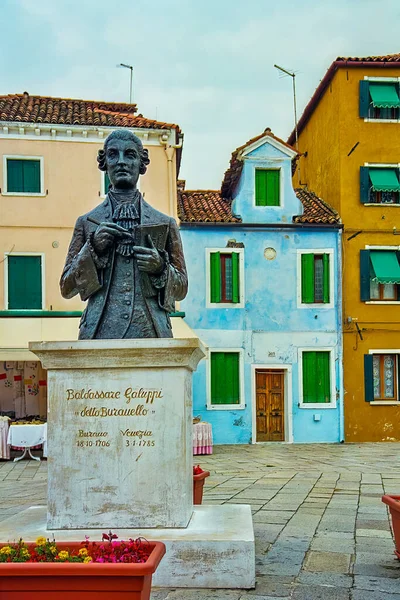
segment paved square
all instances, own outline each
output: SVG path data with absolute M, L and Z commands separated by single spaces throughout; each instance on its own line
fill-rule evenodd
M 193 461 L 212 473 L 206 482 L 204 502 L 211 504 L 239 503 L 250 504 L 252 508 L 256 541 L 256 563 L 257 589 L 246 591 L 224 590 L 179 590 L 153 589 L 152 600 L 212 600 L 263 600 L 274 599 L 335 600 L 400 600 L 400 563 L 393 554 L 394 548 L 387 509 L 380 499 L 383 493 L 400 493 L 400 444 L 326 445 L 292 445 L 272 444 L 250 446 L 216 446 L 212 456 L 196 456 Z M 28 506 L 46 504 L 47 462 L 22 461 L 17 463 L 0 461 L 0 521 L 16 514 L 16 537 L 18 533 L 18 513 Z

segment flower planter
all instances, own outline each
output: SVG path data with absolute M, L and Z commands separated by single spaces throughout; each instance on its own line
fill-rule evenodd
M 209 476 L 211 472 L 205 471 L 201 473 L 193 476 L 193 505 L 202 505 L 203 490 L 204 486 L 205 478 Z
M 152 576 L 165 553 L 165 545 L 161 542 L 148 542 L 152 550 L 148 560 L 144 563 L 91 563 L 87 564 L 68 562 L 59 563 L 49 562 L 0 563 L 0 600 L 77 600 L 81 598 L 88 600 L 96 600 L 116 598 L 130 600 L 149 600 Z M 70 550 L 82 548 L 81 544 L 74 542 L 64 542 L 56 544 L 59 549 Z M 1 543 L 0 547 L 6 544 Z
M 400 495 L 385 495 L 381 498 L 383 502 L 388 505 L 390 510 L 395 541 L 395 552 L 396 556 L 400 559 Z

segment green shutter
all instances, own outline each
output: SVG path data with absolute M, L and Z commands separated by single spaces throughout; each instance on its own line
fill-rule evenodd
M 267 206 L 280 206 L 280 170 L 270 170 L 266 171 L 267 175 Z
M 330 299 L 330 281 L 329 254 L 323 254 L 323 302 L 325 303 L 329 303 Z
M 361 166 L 360 169 L 360 202 L 364 204 L 369 203 L 369 193 L 370 185 L 369 171 L 369 167 L 365 167 Z
M 8 256 L 8 309 L 42 309 L 42 268 L 40 256 Z
M 369 81 L 360 80 L 359 85 L 359 116 L 362 118 L 368 118 L 369 114 L 370 95 L 369 94 Z
M 303 387 L 303 403 L 311 403 L 315 401 L 314 399 L 316 395 L 316 379 L 315 375 L 316 363 L 316 353 L 311 351 L 306 351 L 308 352 L 303 352 L 302 357 L 303 381 L 302 383 Z
M 364 357 L 364 397 L 366 402 L 370 402 L 374 400 L 374 396 L 373 373 L 373 354 L 365 354 Z
M 239 363 L 239 353 L 233 352 L 211 352 L 211 404 L 215 405 L 234 404 L 240 404 Z
M 303 375 L 303 403 L 328 403 L 331 401 L 330 392 L 330 356 L 329 352 L 320 352 L 308 351 L 303 353 L 302 357 Z
M 107 171 L 106 173 L 105 171 L 104 176 L 104 194 L 106 195 L 111 184 Z
M 41 193 L 40 174 L 40 160 L 11 159 L 7 159 L 7 192 L 14 193 Z
M 365 302 L 370 300 L 370 250 L 360 250 L 360 299 Z
M 210 254 L 210 301 L 213 303 L 217 303 L 221 302 L 221 267 L 220 252 L 215 252 Z
M 233 252 L 232 255 L 232 303 L 240 303 L 240 294 L 239 271 L 239 252 Z
M 302 303 L 314 303 L 314 255 L 310 253 L 305 253 L 301 255 L 301 293 Z
M 255 200 L 256 206 L 267 206 L 267 175 L 268 171 L 259 169 L 256 169 L 255 174 L 255 181 L 256 195 Z

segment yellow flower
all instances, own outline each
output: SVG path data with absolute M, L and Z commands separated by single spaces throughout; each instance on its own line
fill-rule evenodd
M 0 550 L 0 554 L 7 555 L 11 554 L 12 550 L 10 546 L 3 546 Z
M 51 545 L 49 549 L 50 551 L 53 555 L 57 554 L 57 550 L 56 546 L 52 545 Z
M 41 536 L 36 539 L 36 545 L 39 546 L 43 546 L 45 545 L 47 540 L 46 539 L 46 538 Z
M 61 560 L 65 560 L 70 557 L 68 551 L 60 551 L 58 555 L 58 558 Z
M 21 551 L 21 555 L 24 559 L 25 558 L 30 556 L 28 549 L 24 548 Z
M 88 556 L 85 557 L 83 562 L 85 563 L 89 563 L 92 562 L 92 557 Z
M 85 556 L 89 555 L 88 554 L 88 552 L 86 548 L 81 548 L 78 553 L 80 557 Z

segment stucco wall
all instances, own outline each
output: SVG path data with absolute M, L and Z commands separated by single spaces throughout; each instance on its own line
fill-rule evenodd
M 182 225 L 182 236 L 189 275 L 189 295 L 181 304 L 181 309 L 185 311 L 187 323 L 211 349 L 226 348 L 242 349 L 244 354 L 244 386 L 246 407 L 242 410 L 207 410 L 207 364 L 204 360 L 194 375 L 194 414 L 212 423 L 215 443 L 247 443 L 255 440 L 255 432 L 252 428 L 254 397 L 252 364 L 290 367 L 291 376 L 287 375 L 286 440 L 301 442 L 335 442 L 340 440 L 340 382 L 341 338 L 338 332 L 338 308 L 341 299 L 337 296 L 337 244 L 338 236 L 337 231 L 293 229 L 208 228 L 190 228 Z M 206 248 L 225 248 L 229 239 L 244 243 L 245 308 L 206 308 Z M 311 409 L 299 408 L 298 347 L 309 348 L 333 347 L 335 354 L 335 386 L 339 399 L 336 409 Z M 334 278 L 332 286 L 333 302 L 331 308 L 299 308 L 298 303 L 299 278 L 297 250 L 334 248 Z M 268 261 L 264 256 L 264 249 L 270 247 L 276 249 L 276 258 Z M 321 421 L 313 421 L 316 413 L 321 415 Z

